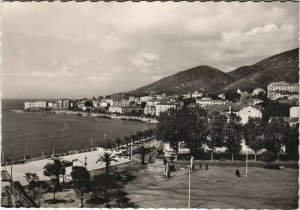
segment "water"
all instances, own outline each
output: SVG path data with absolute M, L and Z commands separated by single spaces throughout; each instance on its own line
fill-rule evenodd
M 136 133 L 136 131 L 143 131 L 154 127 L 155 125 L 139 122 L 119 120 L 105 119 L 96 117 L 71 115 L 63 114 L 49 115 L 38 113 L 15 113 L 10 111 L 23 109 L 25 100 L 19 99 L 2 99 L 2 146 L 5 158 L 10 158 L 12 153 L 14 158 L 23 158 L 24 155 L 30 154 L 32 156 L 40 156 L 42 151 L 46 154 L 51 154 L 54 148 L 55 153 L 78 149 L 85 149 L 90 147 L 92 137 L 93 146 L 104 145 L 108 138 L 113 140 L 118 137 L 124 137 Z M 11 144 L 13 144 L 13 151 L 11 154 Z

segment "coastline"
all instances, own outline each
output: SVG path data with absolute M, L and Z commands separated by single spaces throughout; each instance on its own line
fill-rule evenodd
M 114 115 L 101 113 L 97 113 L 93 112 L 89 113 L 81 111 L 43 111 L 27 112 L 23 110 L 11 110 L 11 112 L 18 113 L 26 113 L 30 114 L 33 113 L 52 114 L 68 114 L 82 116 L 98 117 L 103 118 L 111 119 L 124 120 L 128 120 L 142 122 L 154 124 L 158 123 L 158 121 L 154 118 L 140 117 L 136 116 L 118 115 Z

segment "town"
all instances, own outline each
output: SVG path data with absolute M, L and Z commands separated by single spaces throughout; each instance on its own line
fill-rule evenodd
M 150 179 L 154 179 L 158 181 L 165 180 L 169 188 L 185 177 L 187 173 L 195 179 L 195 174 L 200 173 L 204 176 L 215 176 L 214 171 L 219 170 L 223 178 L 231 177 L 228 181 L 233 181 L 228 161 L 229 157 L 234 165 L 230 166 L 241 168 L 246 162 L 246 171 L 235 170 L 236 177 L 250 176 L 255 179 L 254 173 L 266 173 L 260 168 L 286 170 L 295 167 L 294 162 L 298 157 L 297 149 L 293 141 L 298 138 L 293 133 L 299 124 L 298 120 L 299 112 L 298 96 L 299 92 L 298 84 L 281 81 L 269 83 L 267 90 L 258 87 L 250 92 L 243 90 L 232 91 L 216 95 L 197 92 L 176 96 L 152 92 L 146 96 L 138 97 L 132 96 L 120 99 L 113 99 L 109 97 L 77 100 L 61 99 L 55 102 L 41 101 L 25 102 L 25 112 L 53 112 L 58 113 L 72 111 L 79 113 L 85 112 L 90 113 L 135 117 L 151 117 L 157 119 L 157 127 L 153 130 L 138 132 L 130 137 L 118 138 L 104 147 L 92 147 L 86 150 L 77 151 L 61 154 L 43 155 L 39 157 L 6 163 L 3 167 L 10 167 L 11 173 L 6 170 L 2 171 L 2 179 L 4 186 L 4 199 L 1 204 L 5 206 L 50 207 L 57 207 L 61 204 L 60 199 L 65 196 L 64 188 L 74 187 L 80 198 L 79 206 L 93 207 L 99 205 L 92 198 L 104 196 L 104 207 L 132 207 L 131 199 L 137 202 L 135 198 L 126 196 L 135 192 L 134 176 L 147 177 L 148 181 L 142 181 L 143 184 L 151 185 Z M 191 184 L 189 184 L 188 208 L 192 206 L 190 202 L 197 203 L 195 199 L 191 199 Z M 99 168 L 98 162 L 106 163 L 105 170 Z M 32 168 L 24 177 L 25 168 Z M 10 194 L 9 185 L 13 188 L 14 196 Z M 10 174 L 13 174 L 13 178 L 17 182 L 11 182 Z M 100 189 L 88 186 L 92 183 Z M 217 189 L 223 189 L 224 185 L 218 185 Z M 164 205 L 173 206 L 165 200 Z M 273 183 L 272 179 L 268 179 L 267 184 Z M 75 197 L 74 193 L 70 192 L 68 196 Z M 184 200 L 181 195 L 176 199 Z M 11 204 L 13 199 L 17 204 Z M 266 166 L 260 161 L 267 162 Z M 271 164 L 274 160 L 278 164 Z M 27 191 L 25 193 L 22 184 Z M 99 195 L 100 190 L 104 194 Z M 146 169 L 147 175 L 143 174 Z M 40 198 L 44 197 L 43 203 Z M 51 181 L 49 186 L 49 177 Z
M 154 90 L 147 95 L 139 97 L 132 96 L 116 99 L 108 96 L 89 99 L 85 98 L 80 100 L 60 99 L 55 102 L 39 101 L 25 102 L 24 107 L 24 111 L 67 111 L 88 112 L 122 116 L 133 116 L 153 118 L 157 117 L 162 113 L 172 109 L 180 109 L 183 107 L 193 107 L 197 106 L 201 107 L 205 110 L 215 109 L 227 113 L 233 113 L 240 117 L 243 124 L 247 123 L 249 117 L 262 117 L 264 106 L 262 105 L 267 99 L 271 101 L 276 101 L 278 106 L 290 107 L 289 113 L 278 113 L 270 117 L 282 117 L 291 124 L 296 124 L 295 118 L 298 118 L 299 108 L 298 100 L 299 98 L 299 87 L 297 83 L 291 83 L 283 81 L 269 83 L 266 90 L 259 88 L 255 88 L 250 92 L 238 90 L 231 90 L 226 93 L 214 94 L 205 94 L 197 91 L 181 95 L 172 95 L 168 96 L 166 93 L 157 94 Z

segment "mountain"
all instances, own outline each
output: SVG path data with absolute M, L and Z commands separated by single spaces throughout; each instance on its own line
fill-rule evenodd
M 229 75 L 217 69 L 213 68 L 209 66 L 197 66 L 199 67 L 192 68 L 161 79 L 153 83 L 137 89 L 128 92 L 128 94 L 133 95 L 139 96 L 144 95 L 153 91 L 157 93 L 177 94 L 181 94 L 190 93 L 196 91 L 207 91 L 211 92 L 216 91 L 225 86 L 229 85 L 232 81 Z
M 269 83 L 284 80 L 294 82 L 298 82 L 299 78 L 298 74 L 299 48 L 281 53 L 265 59 L 259 62 L 249 66 L 242 66 L 230 72 L 226 73 L 206 65 L 200 66 L 183 71 L 177 73 L 161 79 L 153 83 L 125 93 L 118 93 L 111 96 L 116 98 L 123 97 L 126 95 L 131 95 L 140 96 L 149 94 L 151 91 L 155 91 L 156 93 L 179 94 L 191 93 L 195 91 L 203 91 L 213 93 L 220 93 L 225 92 L 231 89 L 234 90 L 239 89 L 246 90 L 253 89 L 257 87 L 266 88 Z
M 299 60 L 299 48 L 281 53 L 265 59 L 251 66 L 246 66 L 238 68 L 234 71 L 227 73 L 234 82 L 224 88 L 224 90 L 233 89 L 252 89 L 258 87 L 265 88 L 270 83 L 276 81 L 280 81 L 284 80 L 294 82 L 298 82 L 299 78 L 298 74 L 299 70 L 298 68 Z

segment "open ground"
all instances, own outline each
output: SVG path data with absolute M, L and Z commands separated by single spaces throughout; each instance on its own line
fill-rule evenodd
M 234 170 L 239 169 L 244 175 L 244 168 L 233 166 L 216 166 L 210 165 L 208 170 L 200 169 L 196 164 L 196 168 L 191 174 L 191 208 L 264 208 L 271 209 L 275 208 L 286 209 L 294 209 L 298 207 L 298 169 L 277 170 L 265 169 L 261 167 L 248 167 L 248 176 L 237 177 Z M 134 162 L 118 166 L 119 169 L 125 169 L 137 178 L 128 184 L 125 188 L 131 203 L 136 207 L 143 208 L 186 208 L 188 204 L 188 170 L 184 168 L 177 168 L 177 170 L 171 173 L 171 179 L 164 179 L 161 173 L 153 172 L 149 172 L 146 166 L 141 166 L 138 162 Z M 56 196 L 65 200 L 61 203 L 53 204 L 43 203 L 41 207 L 78 207 L 80 202 L 78 198 L 72 189 L 66 189 L 62 192 L 58 192 Z M 52 194 L 48 193 L 43 196 L 43 200 L 52 199 Z M 85 204 L 85 207 L 103 207 L 103 205 Z M 102 172 L 96 170 L 91 174 L 97 174 Z M 85 198 L 88 200 L 89 196 Z

